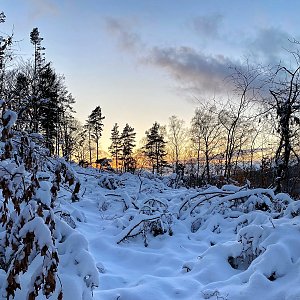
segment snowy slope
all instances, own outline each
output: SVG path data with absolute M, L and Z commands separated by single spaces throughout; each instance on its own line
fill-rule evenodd
M 76 168 L 81 184 L 80 201 L 72 204 L 67 190 L 61 190 L 58 207 L 71 216 L 63 218 L 80 233 L 88 243 L 85 247 L 90 253 L 97 267 L 99 278 L 99 287 L 93 290 L 93 299 L 147 300 L 158 299 L 279 299 L 300 299 L 300 223 L 299 219 L 300 205 L 284 194 L 274 195 L 271 190 L 259 189 L 253 190 L 225 185 L 222 190 L 214 187 L 204 190 L 171 189 L 166 185 L 167 180 L 161 180 L 148 174 L 136 176 L 129 174 L 120 175 L 101 173 L 95 170 Z M 81 299 L 81 289 L 77 290 L 67 284 L 64 289 L 64 299 Z M 64 282 L 75 282 L 84 265 L 77 270 L 68 268 L 70 273 L 64 275 Z

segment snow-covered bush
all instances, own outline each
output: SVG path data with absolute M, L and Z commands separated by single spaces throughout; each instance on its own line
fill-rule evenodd
M 114 190 L 122 186 L 122 182 L 117 178 L 117 175 L 111 174 L 102 174 L 104 175 L 100 176 L 98 184 L 100 187 L 111 190 Z
M 85 237 L 70 227 L 64 222 L 61 220 L 57 220 L 57 228 L 54 235 L 57 242 L 58 252 L 60 260 L 59 269 L 61 271 L 62 283 L 64 283 L 65 278 L 64 274 L 70 274 L 76 276 L 73 279 L 73 287 L 78 289 L 78 284 L 79 284 L 83 300 L 87 300 L 92 299 L 91 294 L 94 288 L 99 287 L 99 277 L 95 262 L 89 252 L 88 243 Z M 76 277 L 80 278 L 79 283 Z M 72 288 L 69 284 L 68 289 Z
M 143 237 L 144 245 L 148 247 L 148 234 L 155 236 L 167 233 L 167 232 L 172 235 L 171 223 L 172 225 L 172 216 L 168 210 L 168 205 L 161 200 L 157 199 L 147 199 L 143 201 L 137 201 L 131 198 L 125 191 L 113 194 L 111 193 L 99 196 L 99 210 L 102 212 L 106 212 L 113 211 L 116 218 L 117 218 L 114 222 L 115 226 L 122 229 L 122 231 L 117 238 L 117 244 L 139 235 Z
M 12 127 L 16 119 L 16 113 L 6 109 L 6 105 L 4 101 L 2 103 L 2 124 L 3 124 L 1 141 L 4 143 L 0 165 L 0 181 L 2 192 L 2 201 L 0 209 L 1 217 L 1 232 L 0 249 L 1 267 L 7 275 L 1 291 L 3 297 L 7 298 L 14 297 L 17 289 L 21 289 L 20 276 L 28 271 L 29 266 L 40 257 L 40 259 L 31 278 L 31 283 L 28 290 L 28 299 L 35 299 L 41 289 L 44 296 L 49 297 L 57 288 L 57 269 L 59 260 L 56 250 L 53 234 L 55 227 L 54 215 L 50 205 L 50 187 L 40 183 L 36 176 L 38 167 L 32 150 L 34 146 L 26 139 L 22 139 L 14 148 L 12 140 L 13 135 L 12 131 Z M 62 298 L 62 294 L 60 290 L 58 298 Z
M 291 202 L 288 206 L 284 212 L 284 216 L 286 216 L 290 218 L 294 218 L 298 216 L 300 216 L 300 201 L 294 201 L 296 202 Z
M 148 246 L 150 236 L 155 236 L 167 233 L 173 235 L 172 226 L 173 215 L 169 209 L 169 202 L 163 199 L 150 197 L 154 193 L 161 193 L 163 189 L 168 188 L 161 180 L 156 177 L 149 179 L 148 173 L 139 174 L 138 176 L 127 173 L 121 175 L 117 175 L 108 173 L 102 173 L 99 180 L 97 175 L 97 181 L 103 192 L 97 194 L 98 207 L 103 218 L 109 218 L 114 221 L 112 223 L 116 228 L 121 230 L 116 238 L 116 243 L 120 243 L 138 236 L 142 237 L 144 245 Z M 129 189 L 125 186 L 133 186 Z
M 56 201 L 57 194 L 60 189 L 60 185 L 62 184 L 66 184 L 70 187 L 73 187 L 72 192 L 71 198 L 72 202 L 78 201 L 79 199 L 78 192 L 79 194 L 81 184 L 77 177 L 75 172 L 72 168 L 67 162 L 60 159 L 55 164 L 54 176 L 53 183 L 51 190 L 52 194 L 52 201 Z
M 144 244 L 146 248 L 149 244 L 148 235 L 149 233 L 154 236 L 161 235 L 167 233 L 170 235 L 174 234 L 171 228 L 172 220 L 172 214 L 168 210 L 168 206 L 160 200 L 156 199 L 148 199 L 141 204 L 139 210 L 130 221 L 128 225 L 120 234 L 117 239 L 117 243 L 120 243 L 130 238 L 140 235 L 143 237 Z
M 22 290 L 22 298 L 34 299 L 42 294 L 47 298 L 53 295 L 58 299 L 63 299 L 63 285 L 60 279 L 60 274 L 62 270 L 61 262 L 62 256 L 70 259 L 69 255 L 60 252 L 62 243 L 70 243 L 72 239 L 70 233 L 66 234 L 66 226 L 72 230 L 68 225 L 64 225 L 55 214 L 56 199 L 60 184 L 66 182 L 70 185 L 75 185 L 72 195 L 72 200 L 76 199 L 80 185 L 72 172 L 68 169 L 66 164 L 59 163 L 53 175 L 41 170 L 47 169 L 45 162 L 45 155 L 47 151 L 34 143 L 30 136 L 25 133 L 13 135 L 12 127 L 16 119 L 16 114 L 6 108 L 5 102 L 1 100 L 2 110 L 1 148 L 0 173 L 1 203 L 0 208 L 0 258 L 1 280 L 0 289 L 1 297 L 7 299 L 13 298 Z M 89 299 L 92 289 L 99 284 L 95 265 L 88 251 L 86 242 L 82 247 L 76 246 L 71 251 L 81 269 L 81 279 L 84 284 L 82 299 Z M 25 282 L 30 282 L 26 288 Z

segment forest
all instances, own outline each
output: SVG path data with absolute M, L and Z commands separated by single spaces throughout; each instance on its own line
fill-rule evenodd
M 240 67 L 228 66 L 231 75 L 223 80 L 232 89 L 226 102 L 215 98 L 204 100 L 197 99 L 192 119 L 188 122 L 175 115 L 170 116 L 167 124 L 160 124 L 155 119 L 141 141 L 136 141 L 136 129 L 128 122 L 122 130 L 117 119 L 111 131 L 110 145 L 107 150 L 102 147 L 103 120 L 111 117 L 102 110 L 101 102 L 92 110 L 84 122 L 78 121 L 74 107 L 75 99 L 66 84 L 64 75 L 56 73 L 55 62 L 48 62 L 43 33 L 35 26 L 27 37 L 32 46 L 32 58 L 28 59 L 15 55 L 15 35 L 7 33 L 0 37 L 0 106 L 1 110 L 0 175 L 1 198 L 0 211 L 0 290 L 2 299 L 128 299 L 252 299 L 256 295 L 261 299 L 298 299 L 300 292 L 297 282 L 299 278 L 299 224 L 300 207 L 297 200 L 300 193 L 299 159 L 300 153 L 299 135 L 300 115 L 300 60 L 299 41 L 291 40 L 287 55 L 290 60 L 282 60 L 274 65 L 261 65 L 246 59 Z M 0 28 L 7 18 L 3 11 L 0 15 Z

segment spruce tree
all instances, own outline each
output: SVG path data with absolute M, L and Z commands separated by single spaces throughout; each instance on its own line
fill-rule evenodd
M 123 171 L 126 172 L 131 171 L 129 170 L 135 167 L 135 165 L 132 157 L 133 149 L 135 146 L 135 139 L 136 133 L 134 132 L 134 128 L 130 127 L 127 123 L 121 135 L 121 140 L 122 150 L 121 159 L 123 162 Z
M 162 174 L 162 170 L 166 163 L 165 159 L 166 153 L 165 149 L 166 143 L 164 140 L 163 136 L 160 131 L 161 127 L 160 126 L 156 121 L 151 128 L 147 131 L 146 132 L 146 137 L 147 141 L 144 150 L 145 155 L 148 157 L 152 166 L 152 172 L 155 173 L 155 171 L 158 173 Z
M 38 28 L 33 28 L 33 29 L 30 34 L 30 40 L 31 42 L 34 46 L 34 65 L 35 75 L 42 67 L 42 65 L 44 61 L 43 57 L 45 48 L 41 45 L 41 43 L 43 40 L 43 39 L 40 35 Z
M 34 47 L 34 65 L 33 70 L 32 91 L 32 95 L 31 99 L 32 103 L 31 105 L 32 109 L 31 123 L 30 127 L 33 128 L 34 132 L 38 133 L 39 131 L 39 116 L 40 96 L 38 92 L 39 88 L 38 88 L 40 76 L 39 77 L 40 73 L 44 66 L 44 51 L 45 49 L 41 44 L 44 38 L 40 37 L 40 33 L 37 28 L 33 28 L 33 29 L 30 34 L 30 40 Z
M 58 100 L 58 95 L 60 86 L 58 81 L 57 76 L 54 71 L 49 64 L 48 64 L 39 75 L 39 82 L 37 86 L 38 91 L 39 95 L 39 107 L 37 108 L 39 117 L 39 120 L 37 120 L 39 131 L 44 135 L 45 139 L 45 143 L 46 147 L 50 150 L 50 154 L 54 154 L 54 147 L 55 139 L 57 135 L 57 117 L 59 113 Z
M 112 130 L 111 131 L 111 138 L 110 138 L 112 142 L 109 148 L 109 152 L 110 152 L 115 161 L 115 165 L 117 172 L 118 170 L 118 168 L 119 160 L 122 149 L 121 139 L 119 129 L 118 129 L 119 127 L 117 123 L 116 122 Z
M 90 128 L 92 138 L 93 138 L 96 144 L 96 159 L 98 162 L 99 158 L 99 142 L 101 135 L 102 137 L 103 125 L 103 119 L 105 119 L 105 118 L 102 114 L 102 112 L 100 106 L 97 106 L 92 112 L 89 116 L 87 122 L 88 124 L 88 128 Z

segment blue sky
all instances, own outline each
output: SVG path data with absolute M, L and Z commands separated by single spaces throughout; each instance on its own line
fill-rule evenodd
M 189 122 L 196 106 L 192 99 L 210 99 L 214 96 L 223 98 L 226 88 L 223 80 L 229 74 L 228 65 L 241 65 L 245 56 L 263 63 L 277 63 L 286 53 L 284 49 L 290 46 L 288 39 L 298 38 L 300 1 L 261 0 L 253 1 L 212 0 L 208 1 L 182 0 L 97 0 L 53 0 L 0 0 L 1 6 L 7 17 L 7 21 L 2 27 L 3 33 L 14 31 L 15 39 L 19 41 L 15 52 L 27 58 L 32 58 L 32 48 L 29 42 L 29 34 L 33 27 L 38 27 L 44 40 L 47 60 L 52 61 L 57 71 L 65 75 L 68 87 L 76 99 L 77 116 L 82 122 L 96 105 L 100 105 L 106 118 L 103 141 L 103 149 L 109 142 L 110 131 L 116 121 L 122 128 L 127 122 L 137 130 L 139 139 L 143 136 L 145 131 L 156 121 L 165 124 L 170 116 L 175 114 Z

